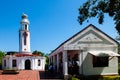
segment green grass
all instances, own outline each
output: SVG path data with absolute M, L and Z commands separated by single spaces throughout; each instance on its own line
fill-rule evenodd
M 120 74 L 120 64 L 119 62 L 118 68 L 119 76 Z
M 120 76 L 118 75 L 112 75 L 100 76 L 94 75 L 96 76 L 81 76 L 83 75 L 75 77 L 73 76 L 69 76 L 68 80 L 120 80 Z
M 72 76 L 71 80 L 80 80 L 80 79 L 73 77 Z
M 120 80 L 120 76 L 87 76 L 83 78 L 85 79 L 83 80 Z

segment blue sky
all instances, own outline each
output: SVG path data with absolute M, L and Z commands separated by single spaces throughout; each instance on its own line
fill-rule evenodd
M 114 27 L 115 26 L 113 21 L 112 21 L 110 17 L 106 16 L 105 21 L 102 26 L 97 23 L 97 19 L 90 19 L 90 21 L 88 23 L 86 22 L 85 21 L 83 25 L 79 25 L 77 18 L 79 14 L 78 15 L 78 10 L 79 6 L 83 4 L 86 1 L 84 0 L 2 0 L 0 3 L 0 50 L 3 51 L 19 51 L 19 41 L 18 32 L 20 27 L 21 15 L 25 12 L 28 16 L 30 23 L 29 30 L 30 28 L 31 36 L 31 51 L 37 50 L 45 53 L 49 53 L 57 47 L 63 42 L 79 31 L 83 29 L 85 27 L 90 24 L 92 24 L 96 26 L 103 31 L 109 35 L 113 38 L 114 38 L 117 36 L 117 32 Z

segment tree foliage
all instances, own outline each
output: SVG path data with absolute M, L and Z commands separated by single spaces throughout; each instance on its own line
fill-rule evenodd
M 43 55 L 45 54 L 40 51 L 35 50 L 35 52 L 34 50 L 32 54 L 41 56 L 45 56 Z
M 7 52 L 7 55 L 13 55 L 17 53 L 16 51 L 11 51 Z
M 99 18 L 98 19 L 98 23 L 101 24 L 104 22 L 104 18 L 105 14 L 107 14 L 111 17 L 112 17 L 115 22 L 116 26 L 115 25 L 117 32 L 118 30 L 119 35 L 120 33 L 120 0 L 87 0 L 81 7 L 80 5 L 79 11 L 78 22 L 82 25 L 83 22 L 87 20 L 88 22 L 89 20 L 87 19 L 95 17 Z
M 49 63 L 49 61 L 48 54 L 45 54 L 46 60 L 46 65 L 50 64 Z
M 5 53 L 1 51 L 0 52 L 0 57 L 6 56 L 5 55 Z
M 49 62 L 48 54 L 46 54 L 40 51 L 35 50 L 35 52 L 34 50 L 32 54 L 42 56 L 46 58 L 46 62 L 47 66 Z
M 0 68 L 1 70 L 2 60 L 2 59 L 5 55 L 5 53 L 1 51 L 0 52 Z

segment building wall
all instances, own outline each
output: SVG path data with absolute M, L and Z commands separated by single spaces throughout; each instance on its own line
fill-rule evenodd
M 18 69 L 22 70 L 20 69 L 24 70 L 25 68 L 25 62 L 26 60 L 30 60 L 31 65 L 30 65 L 32 70 L 43 70 L 41 71 L 45 70 L 45 57 L 29 57 L 31 56 L 23 57 L 15 57 L 11 56 L 11 60 L 10 61 L 10 56 L 8 57 L 3 58 L 3 69 L 7 69 L 11 68 L 14 69 L 12 68 L 16 69 Z M 14 58 L 17 62 L 17 66 L 15 67 L 12 66 L 12 60 L 14 60 Z M 6 66 L 4 66 L 4 60 L 6 60 Z M 40 60 L 40 66 L 38 66 L 38 60 Z
M 92 61 L 93 55 L 92 55 L 87 52 L 84 53 L 84 58 L 82 66 L 83 66 L 83 74 L 86 75 L 108 75 L 112 74 L 110 75 L 118 74 L 118 58 L 116 57 L 109 57 L 110 61 L 109 59 L 109 63 L 108 67 L 93 67 L 93 62 Z M 110 58 L 111 58 L 111 59 L 110 60 Z
M 45 59 L 43 58 L 38 58 L 33 60 L 34 62 L 34 70 L 45 70 Z M 38 66 L 38 61 L 39 59 L 41 63 L 40 62 L 40 66 Z

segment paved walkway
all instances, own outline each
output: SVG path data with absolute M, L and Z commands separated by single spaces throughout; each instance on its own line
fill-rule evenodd
M 18 74 L 0 74 L 0 80 L 40 80 L 39 73 L 39 71 L 35 70 L 22 70 L 18 72 L 20 73 Z M 0 73 L 2 72 L 1 70 Z

